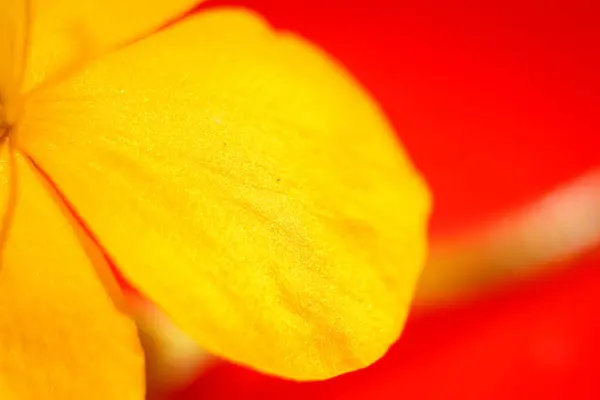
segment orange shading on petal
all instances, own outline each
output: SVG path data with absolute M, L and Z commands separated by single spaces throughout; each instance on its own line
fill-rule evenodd
M 143 358 L 135 326 L 132 321 L 118 310 L 108 296 L 95 271 L 93 263 L 98 265 L 104 261 L 98 251 L 81 232 L 41 178 L 21 156 L 17 155 L 13 160 L 17 169 L 17 205 L 1 252 L 0 292 L 0 399 L 5 400 L 108 399 L 144 399 Z
M 382 114 L 355 82 L 328 57 L 295 36 L 274 32 L 249 13 L 229 10 L 202 13 L 101 60 L 73 78 L 34 94 L 29 100 L 18 143 L 53 179 L 127 278 L 171 316 L 174 322 L 209 351 L 266 372 L 296 379 L 321 379 L 366 366 L 381 356 L 401 331 L 424 257 L 429 198 L 423 181 L 411 165 Z
M 57 74 L 69 74 L 72 68 L 101 54 L 144 36 L 165 24 L 181 16 L 203 1 L 200 0 L 43 0 L 32 0 L 32 25 L 28 66 L 24 90 L 28 90 L 49 78 L 55 78 Z
M 5 139 L 0 140 L 0 256 L 2 247 L 6 239 L 8 230 L 14 213 L 14 197 L 15 177 L 14 170 L 11 166 L 12 162 L 12 157 L 9 151 L 8 141 Z M 3 266 L 0 263 L 0 272 Z

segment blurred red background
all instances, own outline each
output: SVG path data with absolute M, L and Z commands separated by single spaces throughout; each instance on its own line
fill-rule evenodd
M 524 2 L 515 1 L 438 4 L 428 1 L 359 0 L 355 1 L 241 0 L 237 1 L 209 1 L 209 6 L 242 5 L 259 11 L 277 27 L 293 30 L 318 44 L 346 65 L 382 105 L 412 156 L 429 181 L 436 198 L 431 235 L 451 234 L 529 202 L 557 185 L 600 163 L 600 5 L 592 1 Z M 401 339 L 384 359 L 368 369 L 325 382 L 298 384 L 267 377 L 230 365 L 221 364 L 180 395 L 180 399 L 450 399 L 600 399 L 600 317 L 600 264 L 596 256 L 573 264 L 570 269 L 452 309 L 439 310 L 411 319 Z

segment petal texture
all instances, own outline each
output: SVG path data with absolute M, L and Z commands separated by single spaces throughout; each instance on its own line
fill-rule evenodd
M 27 73 L 24 84 L 25 91 L 49 78 L 54 79 L 71 73 L 73 69 L 101 54 L 147 35 L 169 22 L 181 16 L 203 0 L 30 0 L 32 4 L 31 16 L 32 20 L 30 47 Z
M 1 256 L 0 285 L 0 399 L 7 400 L 103 399 L 144 399 L 143 359 L 134 323 L 118 310 L 108 296 L 95 271 L 92 262 L 103 262 L 102 257 L 88 239 L 78 233 L 68 214 L 60 205 L 29 164 L 20 155 L 11 159 L 16 162 L 17 180 L 17 204 L 7 239 L 3 244 Z
M 94 64 L 80 74 L 30 98 L 18 140 L 20 146 L 46 170 L 129 280 L 165 310 L 174 322 L 209 351 L 266 372 L 297 379 L 321 379 L 366 366 L 382 355 L 401 331 L 424 255 L 429 198 L 422 180 L 414 170 L 378 109 L 337 64 L 293 35 L 275 33 L 255 17 L 243 11 L 225 10 L 201 13 Z

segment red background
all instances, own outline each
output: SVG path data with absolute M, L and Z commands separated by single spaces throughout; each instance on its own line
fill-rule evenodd
M 435 193 L 436 207 L 432 223 L 433 235 L 452 233 L 528 202 L 558 184 L 600 163 L 600 6 L 591 1 L 556 2 L 519 1 L 458 3 L 439 5 L 429 1 L 371 0 L 346 1 L 284 0 L 209 1 L 212 5 L 241 4 L 259 11 L 276 26 L 297 31 L 340 59 L 381 103 Z M 181 394 L 180 399 L 370 399 L 600 399 L 600 321 L 597 310 L 600 303 L 600 263 L 593 257 L 573 264 L 571 269 L 450 310 L 442 310 L 411 319 L 402 338 L 384 359 L 368 369 L 326 382 L 302 384 L 280 381 L 230 365 L 220 365 Z

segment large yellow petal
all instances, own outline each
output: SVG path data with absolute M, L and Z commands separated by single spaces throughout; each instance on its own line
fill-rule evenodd
M 96 63 L 76 77 L 30 97 L 18 142 L 50 175 L 124 273 L 136 285 L 168 313 L 178 325 L 210 351 L 267 372 L 297 379 L 324 378 L 368 365 L 383 354 L 402 329 L 425 250 L 425 232 L 429 203 L 427 191 L 377 108 L 338 65 L 296 37 L 274 33 L 259 20 L 244 11 L 214 11 L 201 14 Z
M 0 278 L 0 399 L 6 400 L 107 399 L 144 399 L 143 358 L 134 323 L 116 308 L 99 280 L 92 264 L 104 262 L 100 252 L 78 230 L 68 214 L 26 161 L 18 155 L 12 159 L 17 163 L 17 204 L 7 239 L 2 246 Z
M 102 53 L 112 50 L 146 35 L 184 14 L 203 0 L 30 0 L 32 4 L 32 24 L 28 68 L 24 86 L 26 91 L 47 79 L 57 79 L 69 74 L 83 63 Z

